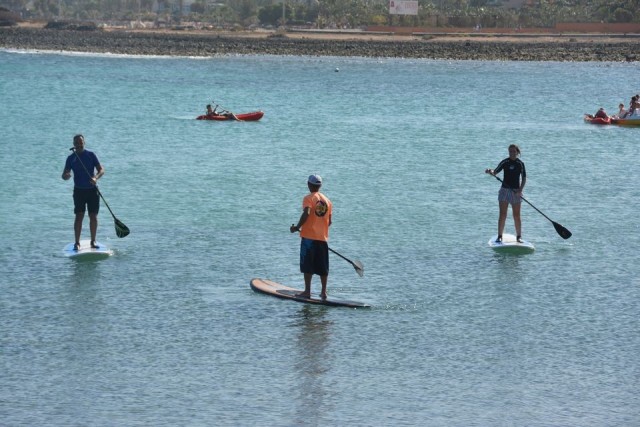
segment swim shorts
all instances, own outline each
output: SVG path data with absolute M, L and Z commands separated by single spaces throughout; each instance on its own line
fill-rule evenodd
M 498 202 L 507 202 L 512 205 L 521 203 L 521 196 L 515 193 L 515 190 L 505 187 L 501 187 L 499 191 L 498 198 Z
M 73 194 L 74 206 L 74 213 L 85 213 L 85 205 L 87 208 L 89 213 L 99 213 L 99 197 L 98 193 L 97 188 L 81 189 L 83 188 L 74 188 Z
M 302 238 L 300 248 L 300 270 L 302 273 L 315 274 L 322 276 L 328 275 L 329 271 L 329 262 L 328 245 L 326 241 L 314 240 Z

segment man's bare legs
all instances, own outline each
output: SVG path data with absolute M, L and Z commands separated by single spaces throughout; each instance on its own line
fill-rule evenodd
M 80 241 L 83 222 L 84 216 L 84 212 L 80 212 L 75 215 L 74 225 L 75 243 L 77 245 L 76 250 L 80 248 Z M 89 213 L 90 225 L 90 231 L 92 247 L 98 247 L 95 246 L 98 224 L 97 213 Z
M 300 297 L 311 298 L 311 285 L 313 274 L 308 273 L 304 273 L 305 291 L 299 294 Z M 328 275 L 323 275 L 325 276 L 320 276 L 321 280 L 322 289 L 320 295 L 321 299 L 327 299 L 327 291 Z
M 97 247 L 96 240 L 97 231 L 98 225 L 97 213 L 89 213 L 90 223 L 91 246 L 92 247 Z

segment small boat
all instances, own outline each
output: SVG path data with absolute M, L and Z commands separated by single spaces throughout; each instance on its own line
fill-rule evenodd
M 630 118 L 615 118 L 611 119 L 611 123 L 615 125 L 624 126 L 640 127 L 640 117 L 636 116 L 634 116 Z
M 605 118 L 597 117 L 592 116 L 594 115 L 589 114 L 585 114 L 584 119 L 584 121 L 591 124 L 602 125 L 607 125 L 611 124 L 612 121 L 610 117 Z
M 216 113 L 214 114 L 209 114 L 201 115 L 196 118 L 198 120 L 210 120 L 219 121 L 236 120 L 230 113 L 219 114 L 221 113 Z M 256 121 L 260 120 L 263 116 L 265 112 L 259 111 L 255 111 L 247 113 L 239 114 L 235 114 L 235 117 L 240 121 Z

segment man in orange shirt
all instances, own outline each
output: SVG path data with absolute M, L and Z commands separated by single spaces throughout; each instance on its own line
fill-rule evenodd
M 301 239 L 300 252 L 300 270 L 304 275 L 305 291 L 299 295 L 309 299 L 311 295 L 311 283 L 313 274 L 320 275 L 322 287 L 320 295 L 322 299 L 327 299 L 327 284 L 329 269 L 329 254 L 328 245 L 329 227 L 332 221 L 332 202 L 323 194 L 319 191 L 322 184 L 322 178 L 318 175 L 311 175 L 308 179 L 308 186 L 310 193 L 304 197 L 302 205 L 303 211 L 297 225 L 291 225 L 290 230 L 291 234 L 299 230 Z

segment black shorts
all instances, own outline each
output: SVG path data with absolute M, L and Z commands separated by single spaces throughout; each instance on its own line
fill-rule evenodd
M 326 241 L 313 240 L 302 238 L 300 248 L 300 272 L 308 274 L 316 274 L 322 276 L 327 276 L 329 272 L 329 256 L 328 245 Z
M 86 208 L 90 214 L 95 213 L 96 215 L 99 211 L 99 196 L 97 188 L 85 189 L 78 188 L 74 188 L 73 194 L 74 206 L 74 213 L 84 213 Z

